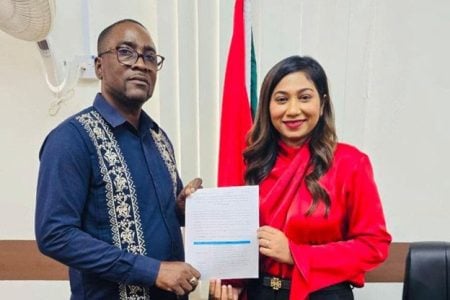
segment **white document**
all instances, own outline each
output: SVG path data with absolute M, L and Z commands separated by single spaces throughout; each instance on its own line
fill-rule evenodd
M 186 202 L 185 249 L 186 261 L 200 271 L 202 280 L 217 279 L 258 278 L 258 254 L 257 229 L 259 225 L 258 186 L 242 186 L 240 187 L 205 188 L 198 190 L 189 197 Z

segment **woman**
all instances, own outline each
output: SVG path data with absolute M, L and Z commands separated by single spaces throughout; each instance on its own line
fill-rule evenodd
M 386 229 L 382 207 L 368 156 L 352 146 L 337 142 L 332 106 L 325 72 L 318 62 L 309 57 L 291 56 L 276 64 L 268 73 L 263 82 L 255 123 L 248 136 L 248 146 L 243 154 L 247 165 L 245 179 L 247 184 L 260 186 L 260 227 L 257 234 L 260 248 L 260 278 L 247 284 L 248 299 L 296 299 L 324 300 L 329 299 L 353 299 L 352 286 L 361 287 L 364 283 L 364 274 L 378 265 L 386 259 L 391 238 Z M 224 289 L 221 298 L 217 298 L 218 287 L 214 291 L 217 299 L 233 299 L 230 287 Z

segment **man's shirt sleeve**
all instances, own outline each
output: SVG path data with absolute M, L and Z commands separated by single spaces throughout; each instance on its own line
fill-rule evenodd
M 36 237 L 39 249 L 45 254 L 59 261 L 64 264 L 81 271 L 93 273 L 104 279 L 129 285 L 153 286 L 160 266 L 160 261 L 146 256 L 132 254 L 101 240 L 95 238 L 82 230 L 82 221 L 85 205 L 88 198 L 92 166 L 91 156 L 96 154 L 90 153 L 86 143 L 75 125 L 65 122 L 49 134 L 42 147 L 40 154 L 40 165 L 37 192 L 37 201 L 35 221 Z

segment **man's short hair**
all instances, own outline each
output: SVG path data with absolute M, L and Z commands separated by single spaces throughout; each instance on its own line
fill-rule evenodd
M 98 54 L 105 50 L 103 49 L 102 48 L 103 44 L 109 34 L 113 28 L 120 24 L 128 22 L 134 23 L 146 29 L 144 25 L 137 21 L 132 19 L 122 19 L 112 24 L 107 27 L 99 34 L 97 42 L 97 50 Z

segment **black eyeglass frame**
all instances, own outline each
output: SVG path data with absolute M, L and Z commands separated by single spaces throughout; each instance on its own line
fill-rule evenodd
M 157 71 L 161 70 L 165 57 L 161 55 L 157 54 L 153 54 L 156 58 L 156 63 L 154 63 L 145 59 L 145 55 L 130 47 L 118 46 L 117 47 L 106 50 L 105 51 L 98 54 L 97 57 L 101 57 L 102 55 L 115 52 L 116 54 L 117 61 L 122 64 L 128 66 L 133 66 L 141 56 L 145 65 L 149 65 L 149 63 L 152 67 L 156 67 Z M 128 50 L 134 53 L 133 57 L 134 56 L 136 57 L 134 62 L 128 61 L 127 62 L 123 61 L 123 57 L 121 61 L 121 59 L 119 55 L 119 51 L 117 50 L 122 49 L 120 48 Z

